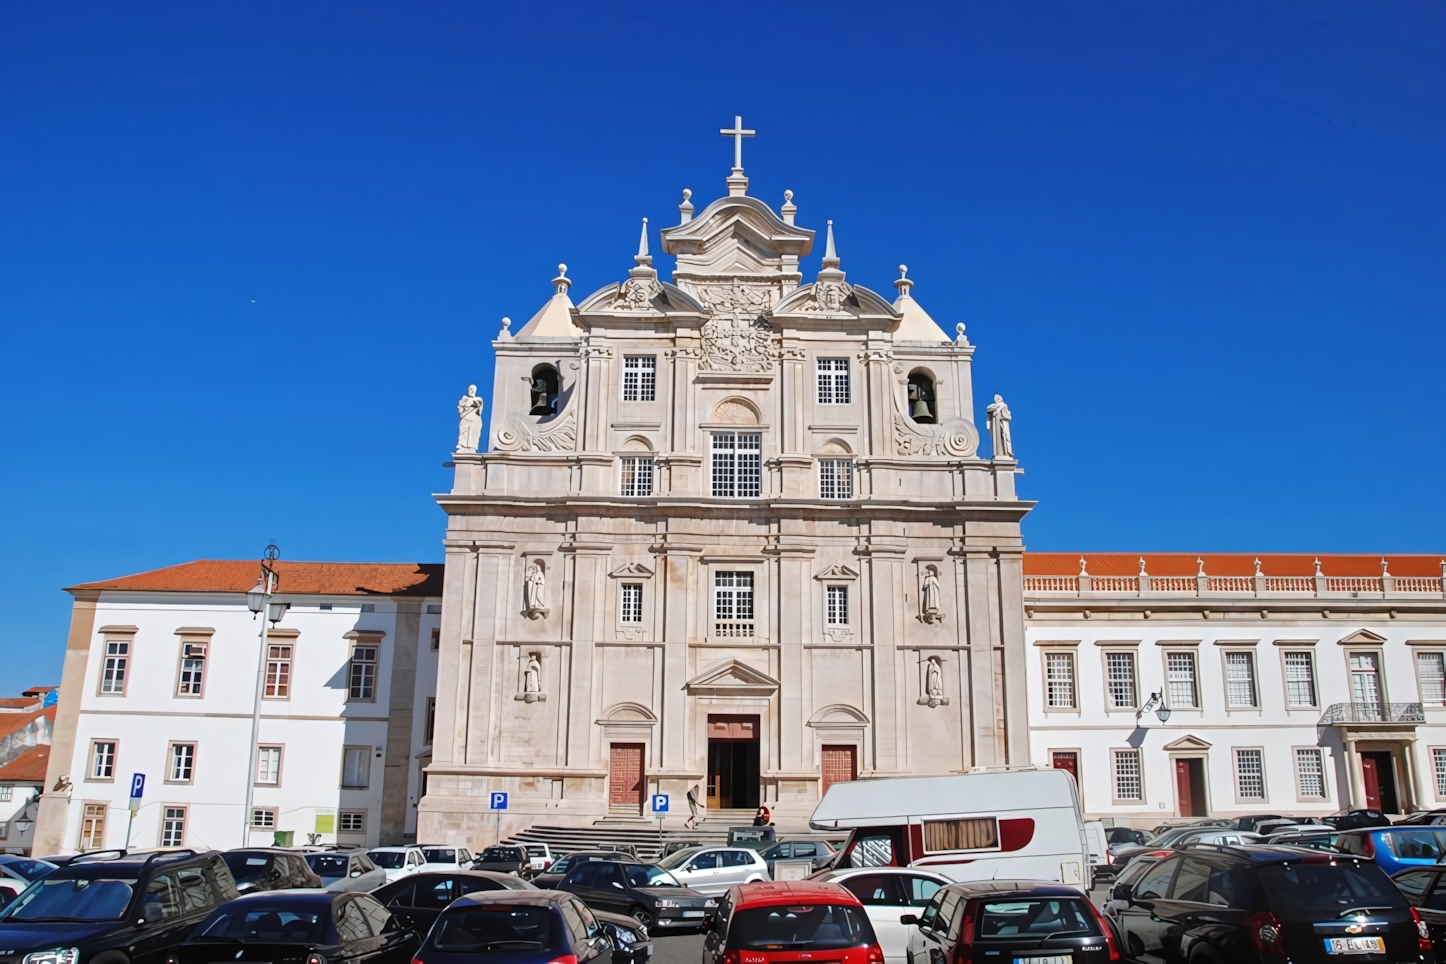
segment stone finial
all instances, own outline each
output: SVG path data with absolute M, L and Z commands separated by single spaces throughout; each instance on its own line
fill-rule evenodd
M 1314 573 L 1316 577 L 1320 577 L 1322 574 L 1321 567 L 1321 563 L 1318 557 L 1314 561 Z
M 1256 576 L 1261 575 L 1261 560 L 1257 557 L 1254 561 L 1254 571 Z
M 1197 557 L 1197 577 L 1206 577 L 1205 565 L 1202 557 Z
M 1086 560 L 1084 556 L 1081 556 L 1079 560 L 1080 567 L 1079 576 L 1088 576 L 1086 565 Z
M 1138 561 L 1139 561 L 1139 573 L 1141 577 L 1147 575 L 1146 570 L 1146 560 L 1141 556 Z
M 963 344 L 967 344 L 967 339 L 965 334 L 966 328 L 964 323 L 961 322 L 956 324 L 956 342 Z
M 692 219 L 694 211 L 694 207 L 690 199 L 692 195 L 691 189 L 683 189 L 683 201 L 679 204 L 680 218 L 680 223 L 688 223 Z
M 1381 557 L 1381 562 L 1382 576 L 1389 576 L 1388 563 L 1385 557 Z
M 913 281 L 907 278 L 907 265 L 899 264 L 900 277 L 893 282 L 901 297 L 909 297 L 911 289 L 914 285 Z
M 720 129 L 720 135 L 734 138 L 734 162 L 730 175 L 726 180 L 730 196 L 739 196 L 746 195 L 748 181 L 744 173 L 742 159 L 742 142 L 744 138 L 756 136 L 756 131 L 743 128 L 741 114 L 735 117 L 735 126 L 730 129 Z
M 558 276 L 553 279 L 551 283 L 554 285 L 558 294 L 565 295 L 572 284 L 571 279 L 565 278 L 565 273 L 567 269 L 567 265 L 561 262 L 558 266 Z M 504 318 L 504 325 L 510 323 Z
M 510 317 L 503 317 L 501 321 L 501 334 L 505 335 L 509 333 L 511 321 Z
M 634 259 L 638 265 L 650 265 L 652 260 L 649 253 L 648 240 L 648 219 L 643 217 L 638 252 Z
M 797 208 L 792 202 L 794 194 L 791 190 L 785 190 L 784 195 L 784 203 L 780 209 L 781 216 L 785 223 L 791 225 L 795 224 L 795 220 Z
M 826 247 L 822 262 L 823 268 L 838 268 L 840 264 L 840 260 L 837 255 L 833 231 L 833 222 L 831 219 L 827 221 L 827 232 Z

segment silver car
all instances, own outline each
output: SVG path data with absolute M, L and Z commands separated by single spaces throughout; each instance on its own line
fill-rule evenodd
M 349 853 L 341 852 L 311 852 L 304 855 L 310 869 L 321 878 L 324 889 L 331 891 L 354 891 L 369 892 L 387 883 L 385 872 L 370 861 L 365 853 L 358 851 Z
M 757 852 L 746 848 L 702 847 L 681 850 L 667 856 L 658 865 L 672 874 L 681 885 L 708 895 L 721 895 L 734 885 L 745 883 L 772 880 L 766 863 Z

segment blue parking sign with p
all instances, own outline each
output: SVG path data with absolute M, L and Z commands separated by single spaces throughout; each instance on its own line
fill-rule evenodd
M 490 809 L 497 810 L 504 810 L 508 809 L 508 792 L 490 792 Z
M 132 777 L 130 791 L 130 799 L 134 801 L 140 800 L 143 796 L 145 781 L 145 775 L 142 773 L 134 773 Z
M 651 796 L 651 808 L 654 813 L 664 813 L 669 811 L 669 796 L 666 794 L 655 794 Z

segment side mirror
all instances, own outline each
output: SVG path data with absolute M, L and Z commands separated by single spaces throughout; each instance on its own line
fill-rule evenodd
M 362 871 L 358 868 L 352 869 L 349 876 L 354 878 L 362 876 Z
M 158 903 L 148 903 L 143 906 L 142 919 L 139 923 L 153 923 L 161 921 L 165 916 L 163 907 Z
M 1121 883 L 1114 886 L 1110 892 L 1110 899 L 1129 901 L 1133 899 L 1133 885 L 1129 883 Z
M 913 914 L 905 914 L 900 917 L 900 923 L 904 925 L 917 925 L 919 921 L 918 915 Z

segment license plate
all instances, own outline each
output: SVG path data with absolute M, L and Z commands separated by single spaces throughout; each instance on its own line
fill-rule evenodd
M 1072 955 L 1058 955 L 1054 956 L 1020 957 L 1013 959 L 1013 964 L 1072 964 Z
M 1383 954 L 1385 950 L 1383 937 L 1345 937 L 1343 938 L 1325 938 L 1325 947 L 1328 954 Z
M 689 918 L 696 918 L 705 916 L 705 912 L 701 910 L 684 910 L 681 914 L 682 917 Z

